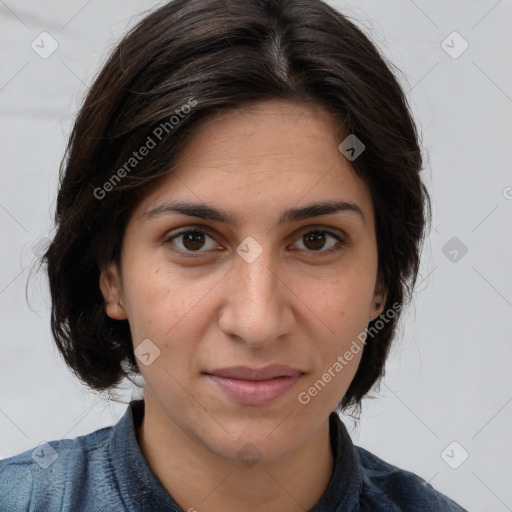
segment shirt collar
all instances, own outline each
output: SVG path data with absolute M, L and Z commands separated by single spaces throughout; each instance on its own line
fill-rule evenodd
M 328 486 L 324 493 L 320 499 L 310 512 L 351 512 L 359 509 L 359 498 L 362 488 L 363 477 L 359 460 L 356 456 L 354 446 L 346 428 L 337 413 L 332 412 L 329 417 L 331 447 L 335 459 L 334 471 Z
M 146 511 L 159 510 L 168 510 L 172 512 L 184 512 L 169 494 L 163 485 L 152 471 L 141 450 L 137 440 L 137 429 L 140 425 L 144 414 L 144 400 L 132 401 L 124 414 L 112 430 L 110 442 L 110 454 L 112 462 L 112 470 L 116 478 L 122 500 L 123 499 L 126 510 Z
M 137 439 L 137 430 L 141 423 L 144 412 L 144 400 L 132 401 L 124 414 L 112 430 L 110 441 L 110 456 L 112 464 L 112 470 L 116 478 L 121 496 L 129 510 L 168 510 L 172 512 L 183 512 L 151 470 L 139 446 Z M 331 447 L 335 460 L 334 473 L 323 495 L 310 512 L 356 511 L 362 484 L 362 473 L 352 442 L 344 424 L 336 413 L 332 412 L 329 417 Z M 141 508 L 142 503 L 149 504 Z

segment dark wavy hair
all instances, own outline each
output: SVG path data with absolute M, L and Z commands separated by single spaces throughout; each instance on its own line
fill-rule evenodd
M 111 262 L 119 262 L 121 244 L 128 219 L 141 198 L 161 178 L 172 171 L 173 161 L 197 127 L 208 115 L 267 99 L 279 99 L 323 106 L 338 120 L 341 132 L 355 135 L 366 146 L 364 151 L 351 165 L 369 187 L 374 205 L 380 278 L 387 293 L 385 310 L 409 299 L 417 277 L 421 245 L 430 212 L 428 195 L 420 177 L 422 159 L 416 130 L 404 94 L 392 70 L 369 39 L 350 20 L 320 0 L 173 0 L 145 16 L 116 46 L 87 93 L 72 130 L 61 167 L 55 218 L 55 234 L 41 261 L 47 268 L 52 301 L 51 330 L 58 348 L 66 362 L 82 382 L 97 391 L 106 391 L 139 373 L 127 320 L 119 321 L 108 318 L 99 285 L 101 271 Z M 399 316 L 398 311 L 378 329 L 370 322 L 375 334 L 367 339 L 357 373 L 337 409 L 360 405 L 361 399 L 381 377 Z M 150 138 L 159 141 L 142 159 L 130 160 Z

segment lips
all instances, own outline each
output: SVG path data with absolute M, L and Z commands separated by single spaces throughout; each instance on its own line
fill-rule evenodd
M 303 372 L 300 371 L 286 365 L 273 364 L 259 369 L 241 366 L 227 368 L 223 368 L 206 372 L 208 374 L 235 379 L 259 381 L 271 379 L 279 377 L 293 377 L 301 375 Z
M 259 369 L 239 366 L 214 370 L 210 372 L 205 372 L 210 381 L 230 399 L 240 404 L 249 405 L 265 405 L 276 401 L 294 386 L 301 378 L 304 372 L 285 365 L 271 365 Z

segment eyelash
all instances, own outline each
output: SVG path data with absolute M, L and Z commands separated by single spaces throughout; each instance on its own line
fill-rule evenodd
M 301 234 L 298 239 L 303 238 L 310 234 L 317 233 L 321 233 L 326 234 L 334 238 L 342 246 L 335 246 L 327 250 L 305 250 L 305 252 L 322 255 L 329 255 L 339 251 L 346 245 L 346 241 L 337 234 L 329 230 L 317 228 L 319 229 L 310 229 Z M 173 241 L 183 235 L 191 233 L 197 233 L 204 234 L 213 239 L 213 237 L 206 231 L 204 229 L 189 227 L 173 234 L 164 240 L 164 244 L 172 244 Z M 208 251 L 190 251 L 176 250 L 172 249 L 176 252 L 185 257 L 194 258 L 200 257 Z

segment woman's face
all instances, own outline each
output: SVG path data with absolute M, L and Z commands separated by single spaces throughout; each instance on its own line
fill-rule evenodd
M 292 452 L 318 430 L 344 395 L 358 367 L 362 350 L 361 333 L 380 311 L 376 303 L 384 301 L 377 284 L 377 250 L 372 203 L 369 190 L 338 149 L 335 120 L 320 108 L 273 100 L 209 121 L 196 131 L 171 172 L 141 201 L 127 225 L 122 246 L 120 269 L 113 264 L 102 274 L 101 285 L 109 317 L 128 320 L 140 368 L 146 383 L 147 411 L 174 427 L 178 427 L 215 454 L 230 459 L 240 458 L 239 450 L 248 442 L 257 447 L 260 456 L 272 461 Z M 273 364 L 288 366 L 291 370 L 264 374 L 256 371 Z M 223 373 L 219 370 L 240 366 L 255 370 L 254 374 Z M 340 203 L 330 214 L 311 205 Z

